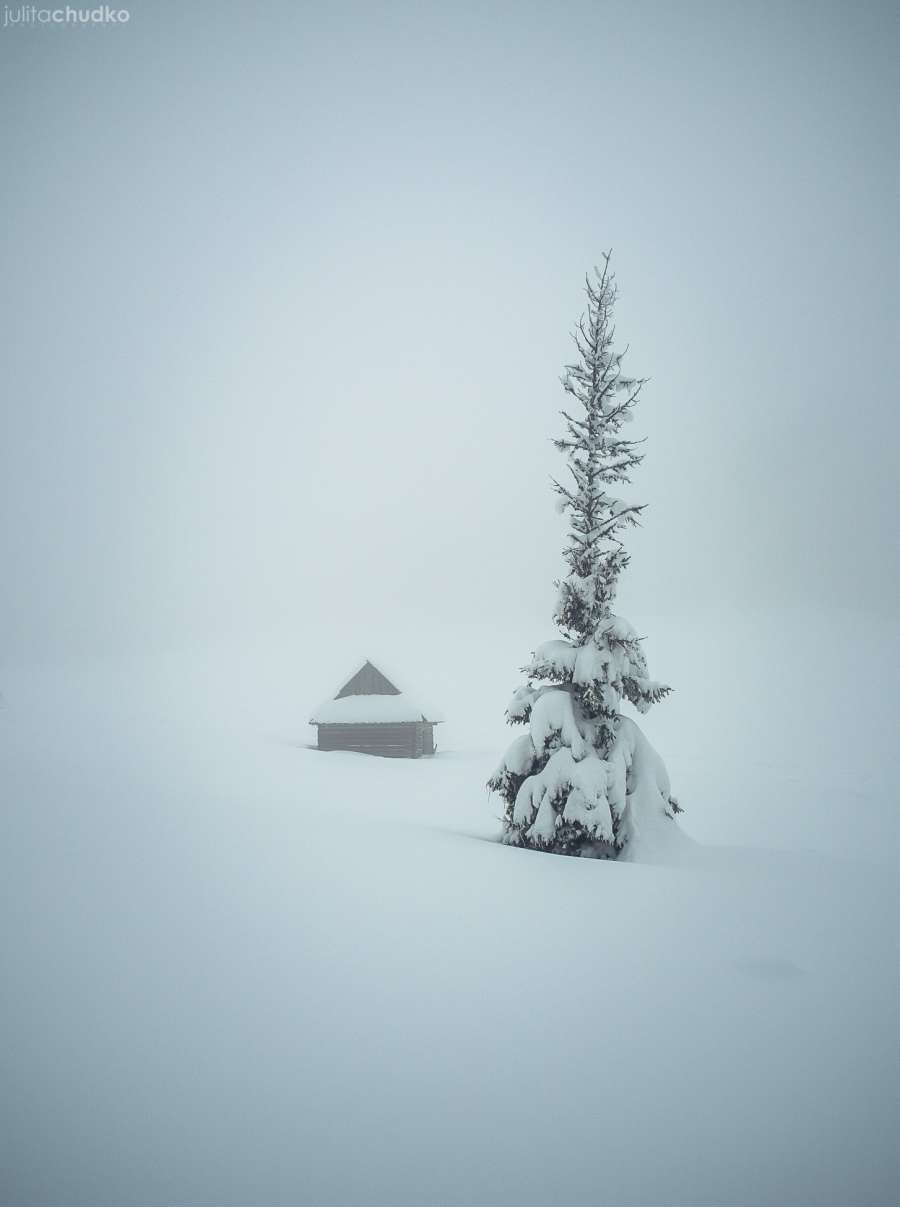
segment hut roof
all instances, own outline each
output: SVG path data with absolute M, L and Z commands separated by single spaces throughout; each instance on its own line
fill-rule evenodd
M 401 694 L 399 689 L 370 661 L 366 660 L 363 664 L 344 684 L 335 695 L 335 699 L 357 695 L 396 695 Z
M 310 720 L 310 724 L 382 724 L 427 721 L 435 723 L 441 720 L 440 716 L 419 701 L 401 691 L 371 661 L 367 661 L 341 686 L 333 699 L 325 701 L 316 709 Z

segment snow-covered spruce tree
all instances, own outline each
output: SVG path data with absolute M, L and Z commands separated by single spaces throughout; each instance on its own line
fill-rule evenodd
M 612 314 L 617 289 L 607 253 L 602 268 L 586 280 L 587 309 L 572 332 L 578 358 L 565 369 L 562 383 L 573 404 L 562 412 L 566 434 L 554 442 L 566 458 L 571 479 L 553 484 L 570 525 L 564 556 L 568 572 L 560 582 L 554 618 L 563 637 L 540 645 L 523 671 L 529 681 L 516 692 L 506 712 L 510 723 L 527 725 L 527 731 L 512 744 L 488 785 L 504 800 L 504 842 L 565 854 L 615 859 L 650 821 L 680 813 L 661 760 L 635 723 L 618 712 L 623 697 L 643 713 L 671 689 L 649 678 L 641 642 L 629 624 L 612 612 L 619 576 L 630 561 L 618 534 L 635 523 L 644 507 L 615 498 L 607 488 L 631 481 L 628 474 L 643 459 L 637 442 L 620 435 L 646 382 L 623 373 L 623 353 L 614 352 Z

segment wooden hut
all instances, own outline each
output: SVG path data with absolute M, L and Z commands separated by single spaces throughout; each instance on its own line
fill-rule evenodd
M 434 727 L 441 720 L 401 691 L 371 661 L 366 661 L 340 689 L 334 698 L 323 703 L 309 722 L 317 726 L 318 748 L 322 750 L 348 750 L 383 756 L 413 758 L 435 754 Z

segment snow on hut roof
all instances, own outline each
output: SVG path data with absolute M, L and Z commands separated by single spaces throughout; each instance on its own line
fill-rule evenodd
M 423 708 L 403 693 L 391 695 L 353 695 L 323 702 L 316 710 L 310 724 L 352 724 L 413 722 L 425 720 L 434 721 L 438 720 L 433 713 L 428 716 Z
M 353 675 L 343 683 L 334 699 L 324 701 L 315 711 L 310 720 L 310 724 L 377 724 L 425 721 L 438 722 L 442 719 L 434 710 L 400 690 L 370 661 L 366 660 Z

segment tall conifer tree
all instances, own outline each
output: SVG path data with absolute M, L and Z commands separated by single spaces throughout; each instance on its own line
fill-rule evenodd
M 541 645 L 523 670 L 529 681 L 517 691 L 506 713 L 511 724 L 527 724 L 529 730 L 513 744 L 488 785 L 504 799 L 504 841 L 569 854 L 615 857 L 625 848 L 646 809 L 673 816 L 680 808 L 670 793 L 664 767 L 637 726 L 619 713 L 623 696 L 642 713 L 671 690 L 649 678 L 641 642 L 629 624 L 612 612 L 619 577 L 630 560 L 620 537 L 624 529 L 637 523 L 644 506 L 620 500 L 610 490 L 630 481 L 630 472 L 643 460 L 640 443 L 621 434 L 646 383 L 623 372 L 624 352 L 614 351 L 613 309 L 617 293 L 608 253 L 602 267 L 586 278 L 587 308 L 572 332 L 577 356 L 566 368 L 561 382 L 571 401 L 562 413 L 565 434 L 554 443 L 566 458 L 569 477 L 553 484 L 570 525 L 564 555 L 568 571 L 560 582 L 554 618 L 563 637 Z

